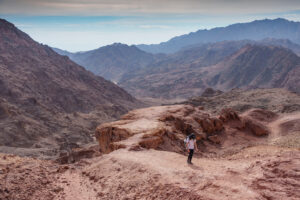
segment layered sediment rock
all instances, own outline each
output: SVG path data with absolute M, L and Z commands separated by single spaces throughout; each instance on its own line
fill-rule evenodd
M 95 135 L 99 143 L 101 152 L 108 153 L 120 148 L 125 148 L 130 150 L 153 149 L 158 149 L 172 151 L 182 153 L 186 150 L 183 141 L 189 134 L 194 133 L 198 141 L 199 148 L 203 148 L 203 151 L 216 145 L 228 144 L 229 135 L 236 134 L 236 140 L 245 136 L 250 137 L 265 136 L 269 134 L 269 130 L 266 126 L 250 116 L 241 116 L 236 112 L 229 108 L 221 110 L 220 115 L 212 115 L 201 108 L 203 107 L 195 107 L 187 105 L 176 105 L 172 106 L 166 106 L 154 107 L 131 111 L 119 121 L 103 124 L 97 128 Z M 263 117 L 263 111 L 255 111 L 250 114 L 260 113 L 260 117 Z M 273 116 L 269 111 L 265 116 Z M 247 145 L 243 143 L 242 145 Z

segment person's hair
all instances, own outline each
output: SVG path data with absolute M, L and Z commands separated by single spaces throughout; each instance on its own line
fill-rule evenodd
M 194 134 L 192 133 L 189 138 L 191 139 L 195 139 L 196 138 Z

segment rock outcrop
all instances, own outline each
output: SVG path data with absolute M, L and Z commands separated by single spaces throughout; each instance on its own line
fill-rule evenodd
M 250 130 L 251 133 L 257 136 L 265 136 L 269 134 L 270 133 L 267 127 L 260 123 L 256 121 L 254 121 L 248 118 L 245 118 L 243 121 L 245 128 L 246 129 Z
M 117 148 L 111 143 L 127 139 L 129 137 L 133 135 L 134 134 L 130 132 L 125 129 L 120 128 L 116 127 L 106 127 L 102 128 L 99 128 L 96 132 L 96 137 L 100 146 L 100 148 L 101 152 L 106 153 L 108 153 Z
M 103 124 L 96 129 L 95 135 L 98 141 L 102 153 L 109 153 L 120 148 L 131 150 L 154 149 L 173 151 L 179 153 L 185 153 L 185 147 L 183 141 L 189 134 L 194 133 L 198 141 L 199 149 L 206 151 L 211 148 L 218 152 L 217 145 L 227 145 L 230 143 L 237 145 L 241 145 L 234 142 L 245 137 L 249 137 L 248 144 L 244 143 L 241 146 L 251 144 L 251 140 L 255 141 L 262 136 L 267 136 L 270 132 L 266 125 L 251 117 L 256 113 L 260 113 L 260 118 L 264 115 L 271 116 L 276 115 L 269 112 L 265 112 L 261 110 L 255 110 L 245 115 L 240 115 L 232 109 L 229 108 L 221 110 L 220 115 L 213 115 L 207 112 L 201 107 L 195 107 L 187 105 L 176 105 L 172 106 L 166 106 L 154 107 L 131 111 L 119 121 Z M 231 134 L 236 135 L 231 143 Z
M 206 88 L 201 95 L 203 97 L 210 97 L 217 96 L 223 93 L 223 92 L 219 90 L 215 90 L 212 88 Z

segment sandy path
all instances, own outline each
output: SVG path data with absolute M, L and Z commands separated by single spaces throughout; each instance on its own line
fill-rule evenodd
M 163 180 L 159 180 L 164 184 L 171 184 L 189 190 L 193 190 L 201 196 L 203 195 L 203 189 L 210 191 L 206 196 L 215 200 L 220 194 L 225 194 L 224 199 L 254 199 L 258 196 L 244 183 L 245 180 L 240 176 L 253 164 L 253 160 L 245 160 L 241 163 L 240 160 L 231 161 L 226 159 L 218 159 L 196 158 L 193 159 L 193 165 L 188 165 L 186 162 L 186 157 L 177 153 L 152 150 L 142 152 L 123 152 L 121 151 L 113 153 L 111 156 L 119 160 L 124 160 L 137 163 L 142 163 L 143 167 L 147 169 L 147 171 L 155 171 L 152 173 L 159 174 Z M 225 192 L 235 190 L 236 192 L 227 197 Z M 124 158 L 124 153 L 127 155 Z
M 261 177 L 263 173 L 260 169 L 254 169 L 256 161 L 266 159 L 263 157 L 256 157 L 260 154 L 270 148 L 269 152 L 275 152 L 279 150 L 274 147 L 262 147 L 254 150 L 241 152 L 238 156 L 226 159 L 193 158 L 194 165 L 187 165 L 185 156 L 171 152 L 151 150 L 140 151 L 136 152 L 123 149 L 115 151 L 100 158 L 94 159 L 92 164 L 81 170 L 68 171 L 60 178 L 61 182 L 60 186 L 64 188 L 64 198 L 57 199 L 75 200 L 114 199 L 122 199 L 124 195 L 132 198 L 138 194 L 141 198 L 136 199 L 152 199 L 150 191 L 156 190 L 163 193 L 166 187 L 174 191 L 179 191 L 183 194 L 191 194 L 201 199 L 230 199 L 259 199 L 259 194 L 250 187 L 253 180 Z M 157 199 L 161 199 L 162 194 L 158 193 Z M 83 172 L 89 175 L 82 175 Z M 188 198 L 178 198 L 179 199 L 190 199 Z M 133 191 L 132 187 L 136 188 Z
M 93 186 L 93 181 L 83 176 L 81 170 L 67 170 L 63 175 L 59 177 L 59 181 L 57 185 L 63 188 L 63 193 L 60 194 L 54 199 L 59 200 L 93 200 L 97 199 L 97 194 L 98 196 L 97 189 Z
M 296 119 L 300 119 L 300 113 L 295 113 L 293 114 L 283 115 L 282 114 L 280 118 L 268 124 L 269 129 L 271 130 L 271 134 L 269 136 L 270 142 L 272 143 L 277 140 L 277 139 L 281 137 L 282 133 L 281 135 L 280 125 L 289 121 L 296 120 Z

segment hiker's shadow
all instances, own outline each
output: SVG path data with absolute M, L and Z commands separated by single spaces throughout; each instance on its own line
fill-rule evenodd
M 202 168 L 201 167 L 194 164 L 190 164 L 187 166 L 194 170 L 202 170 Z

